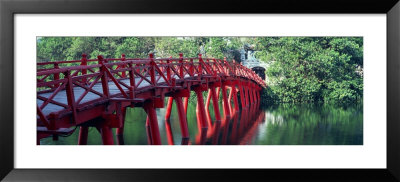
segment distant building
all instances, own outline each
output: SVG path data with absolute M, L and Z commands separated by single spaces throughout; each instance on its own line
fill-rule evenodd
M 254 53 L 255 53 L 252 47 L 246 46 L 245 46 L 239 51 L 241 55 L 241 57 L 240 55 L 242 65 L 243 65 L 253 70 L 254 71 L 264 80 L 266 79 L 265 73 L 267 66 L 267 64 L 262 62 L 255 58 Z

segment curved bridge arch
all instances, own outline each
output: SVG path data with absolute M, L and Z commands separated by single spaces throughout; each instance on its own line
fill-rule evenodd
M 51 135 L 55 137 L 73 132 L 70 128 L 74 126 L 80 126 L 78 144 L 86 144 L 88 135 L 88 127 L 96 127 L 101 133 L 103 144 L 113 144 L 113 138 L 111 128 L 117 128 L 118 143 L 123 144 L 123 131 L 125 112 L 126 107 L 142 107 L 148 114 L 146 125 L 149 137 L 149 144 L 161 144 L 155 109 L 164 107 L 164 97 L 170 97 L 168 101 L 166 120 L 171 110 L 172 104 L 175 100 L 177 106 L 182 134 L 182 144 L 188 144 L 189 138 L 187 127 L 186 115 L 188 99 L 192 90 L 197 94 L 198 103 L 199 143 L 205 142 L 208 127 L 211 121 L 207 117 L 207 111 L 211 98 L 214 106 L 215 113 L 219 113 L 218 109 L 217 90 L 221 90 L 223 100 L 224 118 L 230 118 L 234 111 L 239 111 L 237 92 L 241 93 L 240 97 L 242 109 L 253 107 L 259 107 L 260 90 L 267 85 L 254 71 L 239 64 L 220 59 L 198 57 L 192 58 L 184 58 L 182 54 L 177 58 L 165 58 L 155 59 L 151 53 L 147 59 L 135 58 L 126 58 L 124 54 L 119 58 L 106 59 L 101 56 L 96 59 L 87 59 L 85 55 L 79 60 L 36 63 L 38 67 L 37 76 L 37 126 L 38 144 L 40 143 L 40 139 Z M 208 91 L 207 100 L 205 104 L 202 95 L 204 91 Z M 216 114 L 216 121 L 221 120 L 221 116 Z M 234 108 L 230 104 L 233 98 Z M 225 93 L 229 90 L 229 96 Z

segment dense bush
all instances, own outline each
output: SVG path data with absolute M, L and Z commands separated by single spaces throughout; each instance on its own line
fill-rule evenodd
M 258 57 L 262 60 L 267 60 L 270 66 L 267 70 L 268 82 L 271 90 L 266 91 L 270 94 L 265 98 L 276 96 L 277 101 L 284 102 L 354 102 L 362 99 L 363 89 L 363 79 L 362 75 L 363 59 L 363 38 L 339 37 L 284 37 L 282 38 L 259 38 L 257 45 L 259 50 Z

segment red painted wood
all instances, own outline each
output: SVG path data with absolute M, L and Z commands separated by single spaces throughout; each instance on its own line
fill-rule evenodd
M 187 115 L 188 102 L 189 98 L 190 97 L 184 97 L 184 99 L 183 103 L 184 107 L 185 115 Z
M 153 101 L 147 101 L 149 102 L 145 102 L 144 107 L 148 115 L 150 128 L 152 140 L 152 144 L 155 145 L 161 145 L 161 142 L 159 129 L 156 112 Z
M 171 113 L 172 109 L 173 101 L 173 97 L 169 97 L 168 100 L 166 111 L 165 118 L 165 120 L 169 120 L 170 118 Z
M 210 88 L 207 94 L 207 98 L 206 101 L 205 108 L 207 119 L 208 126 L 212 126 L 212 121 L 211 116 L 209 111 L 209 107 L 211 98 L 211 93 Z
M 230 112 L 228 100 L 226 87 L 224 83 L 221 88 L 222 95 L 223 99 L 223 107 L 224 115 L 225 119 L 223 120 L 229 120 L 230 118 Z
M 78 145 L 87 145 L 88 133 L 88 129 L 90 129 L 86 126 L 81 126 L 79 130 L 79 134 Z
M 103 125 L 100 130 L 100 132 L 102 139 L 103 145 L 113 145 L 114 143 L 112 130 L 109 126 L 105 125 Z
M 37 111 L 38 117 L 38 126 L 52 127 L 55 131 L 60 127 L 72 127 L 114 112 L 121 112 L 127 107 L 144 107 L 145 103 L 152 102 L 152 107 L 145 107 L 149 115 L 149 135 L 151 140 L 150 144 L 161 143 L 157 137 L 158 125 L 156 127 L 155 107 L 164 107 L 163 103 L 164 95 L 173 95 L 181 101 L 177 104 L 181 126 L 181 130 L 185 128 L 189 91 L 194 88 L 198 99 L 198 117 L 200 134 L 207 131 L 208 127 L 212 127 L 212 121 L 206 117 L 210 99 L 213 99 L 214 112 L 219 109 L 214 104 L 214 96 L 218 101 L 220 88 L 214 89 L 219 86 L 223 92 L 224 110 L 225 117 L 231 117 L 239 108 L 235 83 L 237 84 L 241 97 L 242 109 L 251 105 L 258 107 L 260 103 L 260 87 L 267 87 L 263 80 L 248 68 L 234 62 L 212 58 L 202 58 L 201 54 L 196 58 L 184 58 L 183 54 L 179 54 L 179 58 L 160 58 L 155 59 L 152 53 L 146 59 L 134 58 L 127 58 L 123 55 L 119 58 L 106 58 L 99 56 L 95 59 L 88 60 L 84 53 L 81 60 L 62 61 L 38 63 L 37 80 L 37 87 L 43 89 L 38 92 L 38 100 L 42 103 Z M 115 120 L 109 119 L 114 123 L 105 127 L 117 127 L 117 134 L 123 135 L 123 117 L 118 114 Z M 213 94 L 209 93 L 205 107 L 201 93 L 207 89 L 208 85 L 214 85 Z M 103 139 L 104 143 L 111 143 L 108 128 L 100 128 L 104 132 Z M 109 104 L 122 98 L 120 107 L 116 108 L 115 104 Z M 232 86 L 228 99 L 226 95 L 226 85 Z M 234 110 L 228 105 L 233 97 Z M 52 65 L 52 68 L 39 68 L 46 65 Z M 60 74 L 65 74 L 64 78 L 60 80 Z M 68 66 L 71 62 L 78 66 Z M 180 98 L 184 97 L 183 104 Z M 218 115 L 215 120 L 219 121 Z M 185 131 L 180 132 L 186 135 Z
M 181 144 L 183 145 L 187 145 L 189 140 L 189 133 L 187 124 L 186 115 L 184 111 L 182 99 L 181 97 L 174 97 L 174 98 L 178 112 L 178 114 L 180 125 L 181 132 L 182 136 L 182 140 Z
M 198 109 L 199 113 L 198 120 L 200 120 L 200 128 L 201 126 L 200 133 L 200 144 L 204 144 L 206 141 L 207 132 L 208 128 L 207 118 L 206 115 L 204 102 L 202 93 L 202 89 L 201 88 L 197 88 L 196 87 L 195 92 L 197 96 Z

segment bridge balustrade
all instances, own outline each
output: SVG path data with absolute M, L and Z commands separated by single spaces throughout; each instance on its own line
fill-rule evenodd
M 120 112 L 116 119 L 109 119 L 113 121 L 108 127 L 122 128 L 123 124 L 121 112 L 127 106 L 132 106 L 140 102 L 148 114 L 155 114 L 146 103 L 150 100 L 153 107 L 164 107 L 163 101 L 164 95 L 170 95 L 174 97 L 189 97 L 188 93 L 192 88 L 197 94 L 211 88 L 217 87 L 221 88 L 224 97 L 224 112 L 229 115 L 228 109 L 231 98 L 237 98 L 236 93 L 241 92 L 242 105 L 250 105 L 250 100 L 256 102 L 262 87 L 266 87 L 265 82 L 252 70 L 233 61 L 229 61 L 225 59 L 203 58 L 200 53 L 198 57 L 186 58 L 180 53 L 179 58 L 155 58 L 151 53 L 148 58 L 126 58 L 124 54 L 119 58 L 105 58 L 101 55 L 94 59 L 90 59 L 84 54 L 81 60 L 42 62 L 37 63 L 37 104 L 38 126 L 46 127 L 37 130 L 39 138 L 49 134 L 58 135 L 60 128 L 81 125 L 100 116 L 107 119 L 106 115 L 110 115 L 110 105 L 112 111 Z M 226 87 L 232 88 L 227 102 Z M 187 100 L 183 100 L 185 104 L 187 110 Z M 152 141 L 154 145 L 160 141 Z M 235 108 L 238 103 L 235 99 Z M 206 120 L 205 117 L 198 120 Z

